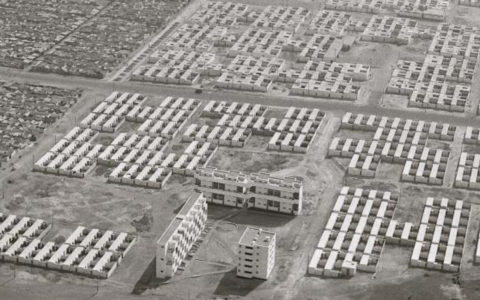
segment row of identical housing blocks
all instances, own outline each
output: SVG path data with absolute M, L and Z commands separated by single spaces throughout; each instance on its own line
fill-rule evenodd
M 149 61 L 150 65 L 142 66 L 133 72 L 132 79 L 164 83 L 183 84 L 195 84 L 201 75 L 218 76 L 223 73 L 223 66 L 214 62 L 215 54 L 208 52 L 213 45 L 220 46 L 232 46 L 236 38 L 232 35 L 227 35 L 227 28 L 235 25 L 238 20 L 245 22 L 250 21 L 246 13 L 248 5 L 233 3 L 210 2 L 206 9 L 198 11 L 192 18 L 192 23 L 184 24 L 175 32 L 169 36 L 165 47 L 173 54 L 179 49 L 199 51 L 194 55 L 190 55 L 191 51 L 182 58 L 178 55 L 158 55 L 166 49 L 160 50 L 150 56 Z M 261 76 L 252 74 L 245 77 L 232 88 L 263 91 L 269 87 L 268 81 Z M 285 18 L 291 12 L 278 11 L 274 8 L 270 8 L 272 12 L 268 14 L 269 8 L 265 8 L 264 16 L 274 13 L 279 13 Z M 218 83 L 228 86 L 229 74 L 224 75 L 225 83 L 221 79 Z M 260 24 L 259 25 L 265 26 L 274 24 Z M 257 14 L 254 19 L 261 16 Z M 170 58 L 165 61 L 165 57 Z
M 129 135 L 122 133 L 118 135 L 99 157 L 98 163 L 116 167 L 108 177 L 108 182 L 153 188 L 162 188 L 173 173 L 192 177 L 196 167 L 206 165 L 217 150 L 217 146 L 208 142 L 204 143 L 193 142 L 178 156 L 174 153 L 166 153 L 165 149 L 169 141 L 181 130 L 198 108 L 200 104 L 198 100 L 167 97 L 157 109 L 147 106 L 142 107 L 129 113 L 127 119 L 133 122 L 142 123 L 138 129 L 137 134 Z M 169 132 L 173 129 L 172 133 L 164 134 L 165 130 Z
M 83 119 L 79 126 L 75 127 L 59 141 L 43 156 L 34 164 L 34 170 L 54 174 L 77 177 L 82 177 L 92 169 L 95 165 L 99 156 L 105 150 L 103 145 L 91 143 L 97 136 L 100 132 L 111 133 L 115 132 L 128 117 L 132 111 L 136 111 L 146 99 L 143 95 L 136 94 L 113 92 L 95 107 L 92 112 Z
M 480 144 L 480 128 L 476 128 L 469 126 L 467 126 L 466 129 L 463 142 L 465 144 L 473 145 L 477 145 Z
M 234 57 L 239 54 L 250 54 L 257 57 L 259 56 L 266 55 L 278 57 L 281 53 L 283 48 L 287 45 L 289 41 L 293 39 L 293 33 L 291 32 L 266 28 L 249 27 L 235 42 L 228 50 L 227 55 L 229 57 Z
M 311 258 L 308 269 L 309 274 L 327 277 L 349 277 L 355 275 L 357 271 L 369 272 L 374 273 L 385 243 L 413 248 L 410 262 L 410 266 L 450 272 L 459 272 L 467 230 L 470 212 L 470 204 L 460 201 L 450 201 L 445 198 L 439 199 L 427 198 L 420 224 L 416 225 L 409 222 L 401 223 L 392 219 L 398 198 L 389 192 L 383 192 L 343 187 L 338 197 L 315 251 Z
M 404 168 L 401 177 L 403 181 L 442 185 L 448 161 L 449 151 L 440 149 L 432 149 L 426 146 L 427 138 L 453 141 L 456 127 L 447 124 L 429 123 L 407 119 L 382 117 L 373 115 L 368 116 L 361 114 L 346 113 L 342 119 L 341 129 L 357 130 L 375 132 L 372 140 L 333 137 L 327 155 L 334 157 L 343 157 L 351 159 L 346 173 L 353 176 L 374 177 L 380 161 L 403 164 Z
M 248 16 L 249 14 L 248 9 L 248 5 L 240 3 L 232 2 L 214 2 L 208 1 L 206 8 L 201 9 L 194 14 L 190 19 L 193 23 L 200 24 L 214 24 L 228 26 L 233 26 L 239 22 L 247 22 Z M 253 19 L 249 21 L 253 21 Z
M 146 97 L 137 93 L 133 94 L 129 93 L 125 93 L 114 91 L 107 97 L 88 115 L 80 122 L 80 127 L 85 128 L 90 128 L 90 129 L 102 132 L 111 133 L 115 132 L 125 121 L 126 116 L 130 110 L 146 101 Z
M 293 152 L 306 153 L 316 136 L 325 114 L 317 109 L 313 109 L 290 107 L 281 121 L 274 118 L 267 119 L 262 117 L 254 124 L 253 129 L 254 134 L 269 136 L 272 136 L 268 143 L 267 149 L 269 150 Z
M 298 108 L 290 107 L 284 117 L 280 120 L 276 118 L 265 118 L 263 116 L 267 109 L 265 106 L 248 104 L 228 103 L 224 101 L 210 101 L 204 108 L 202 115 L 206 117 L 221 117 L 213 129 L 208 125 L 191 124 L 184 133 L 183 141 L 192 141 L 194 140 L 213 143 L 224 146 L 237 147 L 244 147 L 247 141 L 252 134 L 265 136 L 271 136 L 267 149 L 271 150 L 282 151 L 306 153 L 316 135 L 325 114 L 317 109 Z
M 180 211 L 170 223 L 156 243 L 156 278 L 166 278 L 173 277 L 175 273 L 182 264 L 192 248 L 198 242 L 207 222 L 207 203 L 205 198 L 200 194 L 193 194 L 186 202 Z
M 267 92 L 270 88 L 272 84 L 272 80 L 268 78 L 263 75 L 249 74 L 237 74 L 225 72 L 216 80 L 215 87 L 222 88 L 240 90 L 260 92 Z
M 116 136 L 110 144 L 106 146 L 89 143 L 99 134 L 95 129 L 75 127 L 34 165 L 34 170 L 49 173 L 68 176 L 82 177 L 98 163 L 110 167 L 116 167 L 107 179 L 111 182 L 154 188 L 162 188 L 172 173 L 193 176 L 193 172 L 197 165 L 204 166 L 215 152 L 217 147 L 209 143 L 193 143 L 178 157 L 173 153 L 164 153 L 167 145 L 190 119 L 200 105 L 199 100 L 168 97 L 157 108 L 141 105 L 131 106 L 121 117 L 130 122 L 141 124 L 134 134 L 121 133 Z M 96 113 L 114 114 L 121 108 L 109 109 L 112 97 L 123 98 L 125 94 L 115 92 L 93 110 Z
M 478 0 L 459 0 L 458 3 L 459 5 L 468 6 L 476 7 L 480 7 L 480 1 Z
M 393 73 L 386 90 L 387 93 L 406 95 L 409 97 L 408 107 L 414 107 L 425 108 L 458 112 L 464 112 L 467 104 L 468 98 L 470 94 L 470 84 L 473 79 L 475 67 L 475 63 L 465 60 L 460 60 L 455 58 L 435 55 L 428 55 L 423 63 L 419 63 L 411 61 L 398 61 L 397 66 Z
M 462 152 L 458 163 L 456 177 L 455 176 L 454 186 L 459 188 L 463 188 L 475 190 L 480 190 L 480 180 L 479 176 L 480 158 L 480 154 L 476 154 L 464 152 Z
M 460 156 L 459 162 L 457 168 L 456 178 L 453 186 L 460 188 L 464 188 L 476 190 L 480 190 L 479 166 L 480 168 L 480 154 L 466 152 L 462 152 Z M 463 141 L 464 144 L 469 145 L 476 145 L 480 144 L 480 129 L 469 126 L 467 125 Z
M 261 91 L 266 92 L 274 82 L 291 84 L 290 90 L 290 94 L 294 95 L 348 100 L 352 101 L 357 99 L 359 95 L 361 87 L 352 81 L 364 81 L 369 79 L 371 75 L 369 66 L 360 64 L 356 64 L 332 62 L 318 61 L 306 59 L 302 69 L 285 69 L 285 61 L 274 57 L 270 58 L 255 58 L 251 56 L 237 55 L 227 67 L 225 72 L 217 79 L 216 86 L 222 88 L 245 90 Z
M 40 249 L 37 255 L 39 259 L 32 262 L 34 266 L 38 266 L 96 277 L 107 278 L 111 276 L 122 260 L 134 244 L 136 237 L 127 233 L 118 233 L 111 231 L 102 231 L 98 229 L 88 229 L 80 225 L 66 240 L 62 245 L 56 245 L 51 242 L 46 243 L 44 247 Z
M 311 59 L 333 60 L 343 46 L 334 44 L 340 41 L 331 36 L 316 34 L 307 42 L 293 40 L 288 36 L 288 32 L 272 31 L 255 26 L 244 32 L 242 36 L 230 50 L 229 55 L 233 56 L 243 53 L 263 56 L 266 51 L 273 55 L 278 55 L 282 49 L 292 51 L 299 51 L 299 61 L 307 61 Z M 264 73 L 248 69 L 246 73 L 242 67 L 235 72 L 226 70 L 222 72 L 223 67 L 216 64 L 213 69 L 207 66 L 213 60 L 213 56 L 208 54 L 190 55 L 186 57 L 194 57 L 201 56 L 203 62 L 196 67 L 200 72 L 196 72 L 192 78 L 197 78 L 192 81 L 187 80 L 182 83 L 190 84 L 197 80 L 202 69 L 204 73 L 221 74 L 216 83 L 217 87 L 266 92 L 275 80 Z M 309 79 L 300 77 L 292 88 L 292 94 L 308 96 L 355 100 L 358 96 L 360 87 L 339 76 L 335 75 L 324 78 Z M 405 31 L 408 36 L 407 40 L 416 33 L 416 23 L 411 20 L 386 17 L 382 18 L 373 17 L 364 30 L 365 39 L 378 39 L 390 42 L 396 42 L 405 43 L 405 39 L 390 36 L 394 33 Z M 190 58 L 181 60 L 173 65 L 180 65 L 179 70 L 185 71 L 190 63 Z M 300 13 L 284 13 L 292 8 L 268 10 L 270 15 L 274 10 L 286 15 L 304 15 Z M 423 95 L 417 95 L 418 101 L 428 102 Z M 151 59 L 155 61 L 159 56 L 154 54 Z M 217 37 L 223 37 L 221 33 L 211 35 Z M 214 31 L 217 32 L 225 32 L 225 28 Z M 315 74 L 308 74 L 307 77 L 315 77 Z M 327 51 L 333 51 L 331 55 Z M 261 49 L 256 52 L 255 48 Z M 172 60 L 171 54 L 168 59 Z M 141 76 L 145 75 L 143 70 Z M 268 25 L 263 28 L 270 28 Z M 173 54 L 173 58 L 178 57 Z M 205 55 L 210 59 L 205 59 Z M 286 70 L 295 72 L 296 70 Z M 381 33 L 376 34 L 377 30 Z
M 303 7 L 282 6 L 270 5 L 265 7 L 259 15 L 254 20 L 252 25 L 255 27 L 263 27 L 275 29 L 280 30 L 284 30 L 296 32 L 300 26 L 310 14 L 309 10 Z
M 213 118 L 222 117 L 213 128 L 209 125 L 191 124 L 186 130 L 182 138 L 184 142 L 196 141 L 213 143 L 221 146 L 236 147 L 244 147 L 251 134 L 249 127 L 256 118 L 260 117 L 265 113 L 267 108 L 263 105 L 246 103 L 242 104 L 236 102 L 228 103 L 225 101 L 216 101 L 212 100 L 207 103 L 202 112 L 202 116 Z
M 203 24 L 215 24 L 229 26 L 233 26 L 239 22 L 246 22 L 249 13 L 248 10 L 248 6 L 249 5 L 235 2 L 216 2 L 208 1 L 206 7 L 199 10 L 195 14 L 191 16 L 190 20 L 194 23 Z
M 379 16 L 373 16 L 364 30 L 361 35 L 361 40 L 368 41 L 390 43 L 402 45 L 406 45 L 410 43 L 413 37 L 414 37 L 418 34 L 417 21 L 406 18 L 401 18 L 386 16 L 381 17 Z
M 478 29 L 479 28 L 465 25 L 445 24 L 439 24 L 429 48 L 428 53 L 455 57 L 461 59 L 467 59 L 475 62 L 478 60 L 480 48 L 480 38 Z
M 475 153 L 462 152 L 459 161 L 457 169 L 456 178 L 454 184 L 455 187 L 472 189 L 475 190 L 480 190 L 479 170 L 480 166 L 480 154 Z M 469 126 L 466 129 L 463 142 L 465 144 L 472 145 L 476 145 L 480 144 L 480 129 Z M 479 233 L 477 243 L 475 258 L 475 263 L 480 263 L 480 231 Z
M 157 51 L 148 58 L 152 65 L 144 65 L 136 69 L 131 76 L 131 80 L 169 84 L 188 85 L 196 84 L 199 80 L 203 72 L 204 67 L 213 63 L 215 59 L 215 54 L 208 52 L 202 52 L 168 49 L 170 50 Z M 210 67 L 204 70 L 205 73 L 212 72 Z
M 274 57 L 261 57 L 257 58 L 249 55 L 242 55 L 240 54 L 235 57 L 219 76 L 215 83 L 216 87 L 229 89 L 246 90 L 265 92 L 270 88 L 273 81 L 272 79 L 278 72 L 284 68 L 285 64 L 285 60 Z
M 176 50 L 180 49 L 189 50 L 195 50 L 199 52 L 208 52 L 216 41 L 226 38 L 227 28 L 228 27 L 214 24 L 192 23 L 186 23 L 181 26 L 169 36 L 167 37 L 166 42 L 160 50 L 165 49 L 169 49 Z M 149 61 L 151 64 L 153 58 L 154 62 L 157 54 L 154 53 Z
M 166 170 L 167 157 L 163 152 L 167 145 L 167 139 L 160 137 L 141 136 L 137 134 L 129 135 L 121 132 L 101 154 L 98 159 L 98 163 L 104 165 L 115 168 L 110 174 L 108 178 L 109 182 L 155 188 L 162 188 L 172 173 Z M 168 159 L 173 162 L 174 156 L 169 156 Z
M 192 20 L 205 19 L 198 14 L 212 14 L 216 16 L 229 16 L 233 19 L 252 24 L 238 39 L 227 33 L 227 27 L 218 26 L 218 22 L 211 22 L 206 26 L 194 23 L 184 24 L 176 33 L 169 37 L 169 41 L 164 48 L 156 51 L 149 57 L 148 64 L 140 67 L 133 72 L 131 79 L 136 80 L 177 84 L 196 84 L 202 75 L 216 76 L 215 85 L 220 88 L 265 92 L 269 90 L 283 66 L 276 68 L 274 72 L 268 72 L 263 68 L 250 65 L 235 65 L 235 60 L 227 67 L 215 62 L 215 55 L 211 53 L 206 45 L 214 46 L 231 46 L 226 55 L 236 57 L 243 54 L 264 58 L 266 53 L 275 58 L 283 51 L 290 51 L 296 53 L 298 61 L 303 63 L 312 60 L 326 60 L 330 62 L 336 58 L 344 45 L 341 39 L 325 34 L 319 34 L 313 30 L 308 30 L 312 37 L 307 41 L 293 40 L 292 30 L 295 31 L 305 20 L 309 13 L 305 8 L 295 7 L 267 6 L 260 14 L 255 13 L 245 14 L 246 6 L 228 4 L 209 4 L 207 10 L 196 13 Z M 319 77 L 314 74 L 306 74 L 305 78 L 299 77 L 291 90 L 292 94 L 303 96 L 356 100 L 360 91 L 360 86 L 352 83 L 350 78 L 345 78 L 336 74 L 329 75 L 327 80 L 324 76 Z M 322 11 L 330 16 L 335 13 Z M 230 22 L 230 27 L 237 22 Z M 348 28 L 358 28 L 354 25 Z M 328 23 L 323 24 L 328 27 Z M 291 69 L 294 73 L 299 73 Z
M 297 62 L 303 63 L 309 60 L 318 60 L 331 62 L 337 58 L 340 52 L 344 48 L 344 43 L 342 39 L 326 34 L 313 33 L 308 41 L 298 40 L 293 40 L 288 41 L 287 45 L 282 50 L 297 53 L 296 58 Z
M 367 190 L 345 186 L 341 190 L 324 230 L 309 263 L 308 274 L 327 277 L 347 277 L 354 276 L 357 271 L 375 273 L 385 242 L 385 236 L 396 207 L 398 196 L 387 191 Z
M 263 74 L 243 73 L 239 75 L 231 72 L 226 72 L 221 75 L 216 82 L 216 86 L 222 88 L 254 91 L 267 92 L 273 83 L 277 82 L 282 83 L 291 83 L 290 90 L 290 95 L 326 98 L 353 101 L 357 100 L 361 91 L 361 87 L 353 82 L 352 77 L 370 76 L 370 66 L 366 72 L 363 69 L 359 72 L 352 72 L 347 69 L 338 69 L 341 71 L 345 70 L 346 74 L 352 74 L 351 76 L 340 73 L 336 73 L 328 71 L 320 70 L 311 71 L 306 69 L 300 70 L 291 69 L 287 70 L 278 70 L 274 75 L 269 77 Z M 349 64 L 350 70 L 357 68 L 358 64 Z
M 336 58 L 344 45 L 341 39 L 325 34 L 319 34 L 319 31 L 309 30 L 308 33 L 313 36 L 307 41 L 294 40 L 288 32 L 277 32 L 267 31 L 263 29 L 250 28 L 242 36 L 229 50 L 229 55 L 232 56 L 243 53 L 256 56 L 262 55 L 266 52 L 273 56 L 277 56 L 283 51 L 287 51 L 296 53 L 298 63 L 303 63 L 313 60 L 321 60 L 330 62 Z M 330 76 L 330 80 L 320 77 L 315 79 L 306 77 L 312 77 L 307 74 L 304 79 L 302 75 L 296 79 L 292 88 L 290 89 L 292 94 L 304 96 L 354 100 L 358 97 L 360 87 L 351 83 L 351 81 L 335 74 L 334 76 Z M 268 91 L 271 83 L 276 81 L 276 73 L 273 77 L 266 74 L 259 74 L 256 77 L 251 74 L 241 72 L 235 73 L 224 73 L 217 81 L 217 85 L 226 88 Z M 299 72 L 294 69 L 288 69 L 283 72 L 292 72 L 298 74 Z M 292 7 L 278 9 L 283 11 L 291 10 Z M 296 24 L 302 24 L 303 18 Z M 278 36 L 282 37 L 281 41 L 278 41 Z M 280 82 L 284 82 L 280 75 Z M 328 22 L 322 25 L 328 26 Z M 318 19 L 313 21 L 318 23 Z M 302 16 L 306 13 L 300 13 Z M 254 79 L 256 83 L 251 82 Z M 282 70 L 278 69 L 277 73 Z
M 393 9 L 398 16 L 423 19 L 435 21 L 443 21 L 446 17 L 446 11 L 450 8 L 448 0 L 352 0 L 327 0 L 325 7 L 327 9 L 346 11 L 369 13 L 377 14 L 382 12 L 382 9 Z
M 331 60 L 335 58 L 342 47 L 334 37 L 316 34 L 307 42 L 293 40 L 289 33 L 284 31 L 273 31 L 265 28 L 278 28 L 278 26 L 266 26 L 261 22 L 253 22 L 260 25 L 249 28 L 236 42 L 229 51 L 230 57 L 243 53 L 262 56 L 266 53 L 276 56 L 283 50 L 298 51 L 300 61 L 305 61 L 311 59 Z M 183 83 L 190 84 L 199 79 L 199 66 L 203 65 L 204 73 L 221 74 L 216 83 L 217 87 L 266 92 L 270 88 L 274 79 L 260 72 L 249 71 L 245 73 L 241 72 L 222 71 L 223 67 L 215 63 L 213 68 L 207 67 L 213 58 L 211 54 L 206 56 L 211 60 L 202 59 L 203 63 L 196 65 L 197 70 L 191 78 Z M 358 96 L 360 88 L 340 76 L 335 76 L 337 80 L 321 80 L 298 78 L 292 89 L 292 94 L 308 96 L 355 100 Z M 411 37 L 418 33 L 416 22 L 411 20 L 388 17 L 373 17 L 364 29 L 363 37 L 367 40 L 373 40 L 402 43 L 408 43 Z M 303 22 L 305 16 L 304 9 L 296 8 L 268 7 L 261 15 L 277 17 L 281 19 L 286 17 L 297 20 L 295 16 L 302 16 L 297 22 Z M 189 59 L 178 64 L 182 66 L 180 71 L 174 71 L 174 77 L 187 70 L 192 70 L 187 67 Z M 436 101 L 428 99 L 423 95 L 416 96 L 418 102 Z M 225 35 L 219 33 L 212 36 L 221 38 Z M 225 32 L 225 28 L 216 30 L 220 32 Z M 431 1 L 423 5 L 431 5 Z M 234 4 L 233 11 L 237 11 Z M 141 70 L 142 77 L 145 71 Z M 228 4 L 225 8 L 233 5 Z M 218 6 L 215 11 L 219 10 Z
M 403 17 L 423 19 L 435 21 L 441 21 L 445 20 L 450 4 L 448 0 L 385 0 L 385 1 L 382 7 L 391 9 L 395 10 L 397 15 Z
M 476 249 L 474 262 L 478 264 L 479 262 L 480 264 L 480 229 L 478 235 L 477 240 L 477 244 Z
M 193 176 L 196 168 L 207 165 L 209 161 L 213 156 L 217 149 L 217 145 L 207 142 L 192 141 L 178 157 L 175 153 L 154 152 L 156 153 L 146 152 L 139 157 L 136 161 L 128 162 L 126 158 L 115 167 L 108 177 L 108 182 L 151 188 L 162 189 L 172 174 L 177 174 L 187 176 Z M 116 160 L 107 161 L 110 163 Z
M 163 51 L 158 51 L 150 56 L 150 63 L 155 63 L 151 66 L 144 66 L 136 70 L 132 76 L 132 80 L 142 80 L 181 84 L 195 84 L 202 73 L 213 76 L 220 76 L 216 81 L 216 86 L 222 88 L 257 91 L 265 92 L 271 87 L 273 77 L 256 70 L 239 68 L 234 72 L 229 68 L 225 68 L 213 62 L 214 56 L 209 53 L 182 55 L 186 58 L 181 59 L 181 54 L 175 55 L 176 50 L 169 50 L 171 55 L 160 55 Z M 280 30 L 286 26 L 280 26 L 277 21 L 275 25 L 255 21 L 252 27 L 247 30 L 231 48 L 228 53 L 231 57 L 243 53 L 264 57 L 265 52 L 274 55 L 278 55 L 282 49 L 298 52 L 298 60 L 303 61 L 310 59 L 325 59 L 332 60 L 337 56 L 342 47 L 341 41 L 326 35 L 314 35 L 308 42 L 294 41 L 291 45 L 291 33 Z M 309 86 L 302 87 L 302 83 L 297 83 L 296 94 L 316 97 L 356 99 L 359 87 L 351 84 L 348 80 L 344 81 L 339 79 L 338 82 L 328 82 L 324 83 L 309 81 Z M 308 14 L 307 10 L 303 8 L 285 7 L 268 7 L 257 17 L 261 19 L 268 16 L 274 19 L 286 19 L 288 23 L 300 25 Z M 197 28 L 189 23 L 192 32 L 189 36 L 194 40 L 201 36 L 215 43 L 225 37 L 225 28 L 219 28 L 213 31 L 218 34 L 211 34 L 209 30 Z M 195 57 L 200 57 L 202 62 L 198 63 Z M 309 93 L 305 93 L 305 88 L 310 89 Z M 183 29 L 178 33 L 183 37 Z M 169 63 L 165 62 L 165 57 L 169 58 Z M 196 43 L 189 46 L 196 47 Z M 319 89 L 324 93 L 319 93 Z
M 249 174 L 233 171 L 218 170 L 215 168 L 198 168 L 195 175 L 195 184 L 198 191 L 203 193 L 209 203 L 239 208 L 244 207 L 270 211 L 297 215 L 301 213 L 303 197 L 303 181 L 294 177 L 280 178 L 274 177 L 267 173 Z
M 431 198 L 427 198 L 418 232 L 414 246 L 410 262 L 412 266 L 448 272 L 459 272 L 465 244 L 470 214 L 470 204 L 461 200 L 453 201 L 446 198 L 437 199 Z
M 464 112 L 466 108 L 471 89 L 470 85 L 473 79 L 480 48 L 480 37 L 477 33 L 477 29 L 463 25 L 439 24 L 429 48 L 428 53 L 423 62 L 408 61 L 402 60 L 398 62 L 386 89 L 387 93 L 406 95 L 410 98 L 407 106 L 459 112 Z
M 379 13 L 384 2 L 384 0 L 353 0 L 355 1 L 347 0 L 327 0 L 325 4 L 325 8 L 328 9 L 346 11 L 358 12 L 369 13 Z
M 103 149 L 103 146 L 98 144 L 92 144 L 91 141 L 98 135 L 98 131 L 93 130 L 89 128 L 84 129 L 80 127 L 75 127 L 59 141 L 45 154 L 34 164 L 33 169 L 35 171 L 52 174 L 83 178 L 96 164 L 96 159 Z
M 14 215 L 6 215 L 0 214 L 0 258 L 4 261 L 69 272 L 102 278 L 110 277 L 132 246 L 136 239 L 133 235 L 125 233 L 118 233 L 111 231 L 103 231 L 96 229 L 90 229 L 80 226 L 60 245 L 50 241 L 46 242 L 42 241 L 51 226 L 43 220 L 26 217 L 21 218 Z
M 214 54 L 210 52 L 213 45 L 222 40 L 228 38 L 227 32 L 228 27 L 215 24 L 191 23 L 186 23 L 177 28 L 171 35 L 167 37 L 165 46 L 153 52 L 147 61 L 150 63 L 155 63 L 164 58 L 165 50 L 181 50 L 186 51 L 191 50 L 195 50 L 195 56 L 197 53 L 205 53 L 209 55 Z M 163 61 L 171 65 L 172 63 L 168 61 Z M 179 62 L 177 57 L 177 61 L 175 64 Z
M 459 272 L 470 212 L 470 204 L 460 201 L 451 201 L 445 198 L 440 199 L 436 199 L 429 197 L 426 202 L 420 223 L 415 225 L 409 222 L 401 223 L 395 220 L 391 221 L 386 234 L 386 240 L 388 244 L 411 247 L 413 248 L 410 262 L 411 266 L 420 267 L 436 270 L 442 270 L 448 272 Z
M 347 31 L 362 32 L 366 24 L 360 21 L 354 19 L 354 17 L 351 13 L 336 11 L 323 10 L 319 10 L 314 16 L 312 20 L 308 26 L 305 33 L 307 35 L 312 35 L 316 33 L 322 34 L 326 34 L 337 37 L 343 37 Z
M 166 43 L 159 49 L 153 52 L 149 57 L 146 64 L 140 66 L 134 70 L 130 78 L 132 80 L 154 82 L 168 84 L 193 85 L 197 83 L 201 75 L 217 76 L 222 73 L 222 65 L 215 63 L 215 55 L 210 49 L 215 45 L 219 45 L 223 42 L 232 40 L 235 36 L 227 35 L 227 29 L 226 24 L 212 22 L 209 24 L 201 23 L 186 23 L 181 26 L 167 38 Z M 200 15 L 200 11 L 192 17 L 194 22 Z M 235 13 L 234 9 L 231 13 Z
M 467 228 L 469 215 L 470 205 L 461 201 L 450 201 L 445 198 L 438 200 L 431 198 L 427 198 L 420 224 L 413 224 L 409 222 L 401 223 L 395 220 L 391 221 L 387 230 L 386 236 L 386 240 L 389 244 L 409 247 L 413 248 L 410 265 L 417 267 L 425 267 L 429 269 L 440 270 L 451 272 L 458 272 L 459 270 Z
M 234 58 L 230 65 L 235 64 L 238 59 L 234 59 L 239 55 L 245 55 L 262 58 L 266 56 L 278 57 L 283 49 L 292 38 L 293 34 L 287 31 L 258 27 L 249 27 L 235 42 L 228 50 L 227 56 Z M 234 72 L 230 66 L 215 82 L 215 85 L 220 88 L 265 92 L 269 90 L 273 82 L 272 77 L 264 72 L 254 72 L 256 71 L 243 68 L 239 68 Z M 280 66 L 278 70 L 282 70 L 283 66 Z
M 334 62 L 341 50 L 346 46 L 344 42 L 341 38 L 347 30 L 354 31 L 363 31 L 365 26 L 362 22 L 355 22 L 349 14 L 330 11 L 320 10 L 313 18 L 307 29 L 306 34 L 312 36 L 308 42 L 293 40 L 289 42 L 286 51 L 298 52 L 297 62 L 304 63 L 303 70 L 291 69 L 285 70 L 278 75 L 277 81 L 291 83 L 290 94 L 302 96 L 327 98 L 347 100 L 353 101 L 358 99 L 361 89 L 359 85 L 353 83 L 352 81 L 364 81 L 370 79 L 370 66 L 358 64 L 349 64 Z M 314 70 L 311 65 L 318 65 Z

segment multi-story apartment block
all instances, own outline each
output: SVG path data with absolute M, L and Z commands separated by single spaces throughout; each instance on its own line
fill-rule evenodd
M 268 279 L 273 269 L 275 262 L 275 256 L 276 234 L 259 228 L 247 227 L 239 241 L 238 248 L 238 255 L 237 276 L 241 277 L 250 278 Z
M 199 237 L 205 227 L 207 219 L 207 204 L 205 198 L 202 194 L 193 194 L 186 202 L 180 211 L 167 228 L 157 242 L 156 267 L 156 278 L 164 278 L 173 277 L 178 268 L 182 263 L 193 245 Z
M 203 193 L 209 203 L 235 207 L 243 207 L 246 205 L 250 208 L 254 208 L 271 211 L 298 215 L 302 211 L 303 189 L 303 184 L 302 180 L 292 177 L 282 178 L 272 177 L 269 173 L 245 174 L 238 172 L 219 170 L 209 167 L 197 168 L 195 175 L 197 190 Z
M 248 199 L 247 197 L 248 185 L 248 176 L 242 173 L 229 171 L 217 170 L 213 168 L 202 168 L 197 170 L 195 177 L 198 188 L 203 194 L 207 201 L 217 204 L 235 207 L 243 207 Z
M 271 176 L 267 173 L 260 173 L 256 174 L 250 174 L 250 183 L 248 207 L 263 209 L 276 212 L 298 214 L 301 212 L 302 207 L 303 185 L 302 181 L 294 177 L 280 178 Z

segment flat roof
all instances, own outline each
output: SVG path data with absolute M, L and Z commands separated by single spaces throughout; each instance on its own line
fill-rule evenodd
M 242 235 L 239 241 L 239 244 L 251 246 L 257 245 L 259 246 L 263 246 L 267 247 L 270 243 L 275 237 L 276 234 L 273 232 L 267 231 L 260 228 L 251 227 L 247 227 L 243 234 Z
M 190 196 L 184 204 L 180 211 L 170 223 L 161 236 L 157 241 L 157 244 L 165 244 L 179 227 L 185 217 L 191 209 L 195 204 L 197 200 L 201 195 L 201 193 L 199 193 L 195 192 Z

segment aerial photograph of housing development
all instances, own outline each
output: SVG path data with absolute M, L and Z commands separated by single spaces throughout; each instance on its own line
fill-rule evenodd
M 176 299 L 447 300 L 480 300 L 480 51 L 480 0 L 0 0 L 0 300 Z

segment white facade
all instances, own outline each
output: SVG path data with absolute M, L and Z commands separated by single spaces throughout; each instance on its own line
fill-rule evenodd
M 201 191 L 208 201 L 217 204 L 234 207 L 243 207 L 247 201 L 248 179 L 247 175 L 239 172 L 231 172 L 213 169 L 211 168 L 202 168 L 197 170 L 195 176 L 197 188 Z
M 275 178 L 266 173 L 250 174 L 251 186 L 249 190 L 250 194 L 250 198 L 248 204 L 248 208 L 255 208 L 284 213 L 298 214 L 302 211 L 303 189 L 303 182 L 295 178 Z
M 167 228 L 157 242 L 156 267 L 156 278 L 166 278 L 173 277 L 178 268 L 182 263 L 193 245 L 197 240 L 205 227 L 207 219 L 207 204 L 203 194 L 195 194 L 188 199 L 180 211 Z
M 477 241 L 477 245 L 475 255 L 475 263 L 480 263 L 480 232 L 479 232 Z
M 275 256 L 276 234 L 272 232 L 269 232 L 259 228 L 247 227 L 239 241 L 238 248 L 238 253 L 237 276 L 242 277 L 249 278 L 268 279 L 273 269 L 275 262 Z
M 249 174 L 245 174 L 238 172 L 219 170 L 212 168 L 207 167 L 203 168 L 198 168 L 195 175 L 197 190 L 203 193 L 209 203 L 213 203 L 223 205 L 235 207 L 243 207 L 246 203 L 249 208 L 253 208 L 277 212 L 297 215 L 301 213 L 303 197 L 303 182 L 299 179 L 291 177 L 283 178 L 276 178 L 267 173 Z

